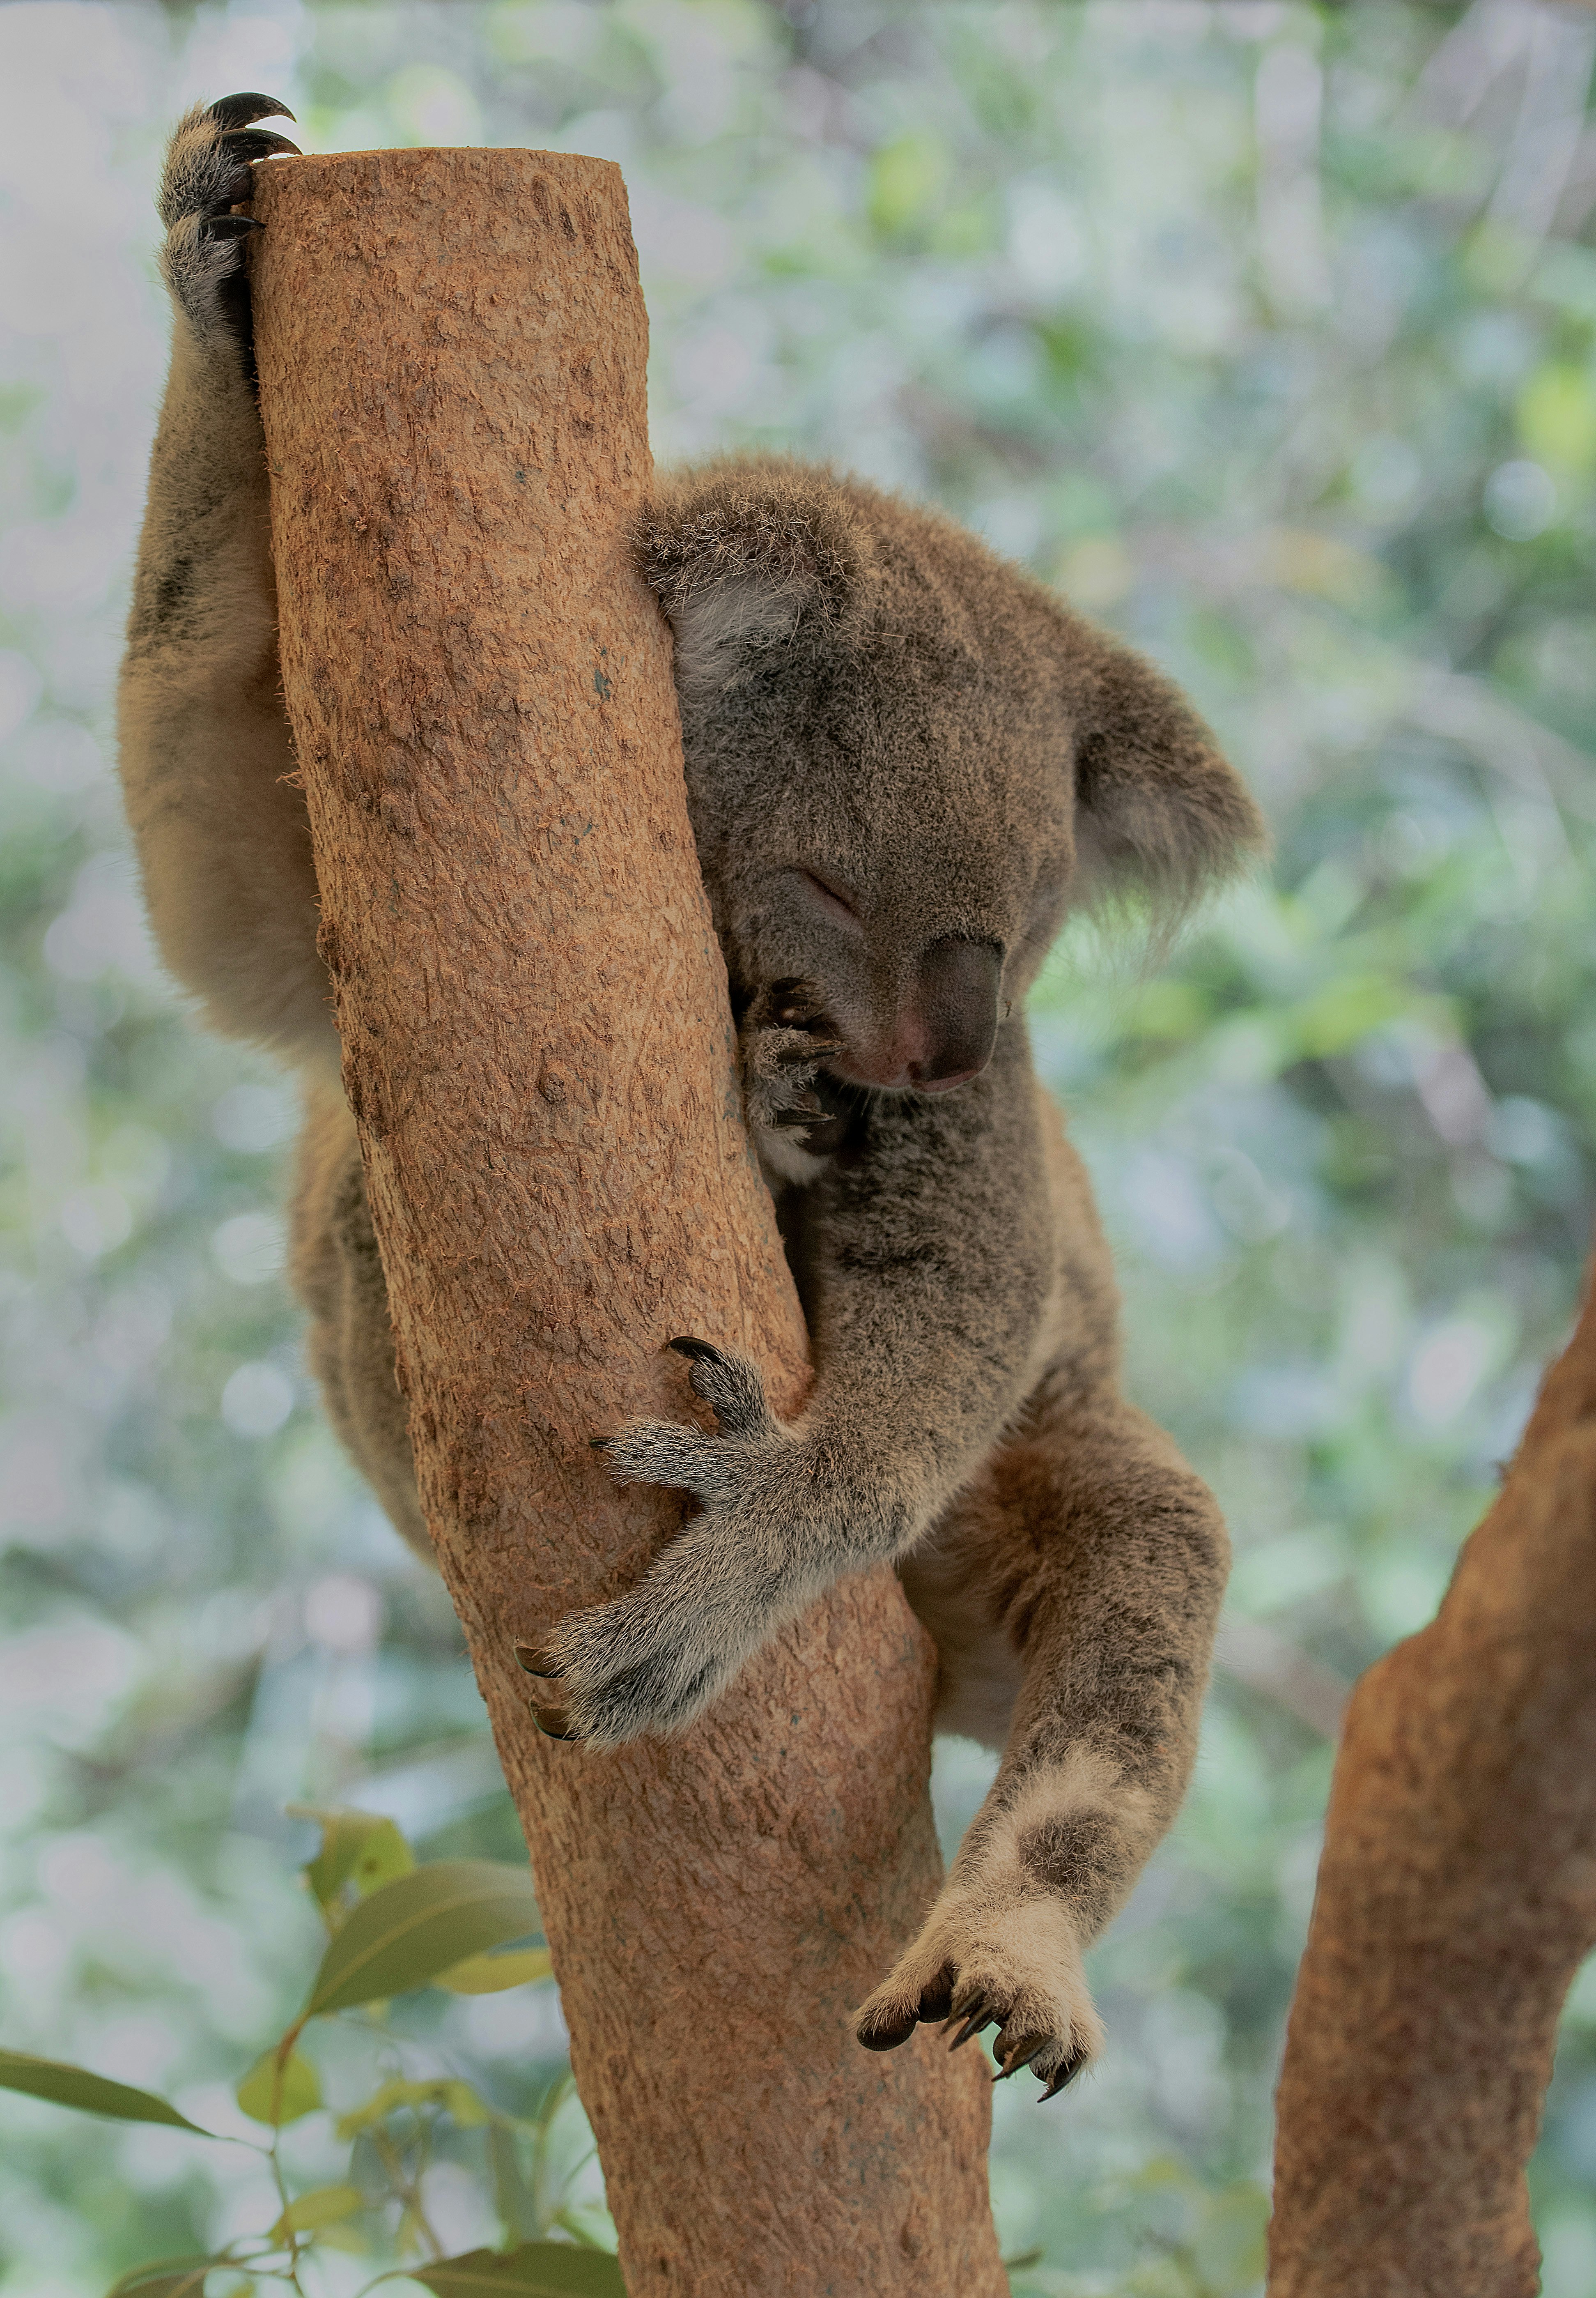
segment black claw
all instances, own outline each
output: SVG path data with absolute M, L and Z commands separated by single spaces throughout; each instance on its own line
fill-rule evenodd
M 983 2000 L 978 2000 L 967 2012 L 963 2027 L 950 2046 L 950 2054 L 961 2047 L 984 2027 L 993 2022 L 996 2015 Z
M 605 1437 L 596 1437 L 589 1440 L 589 1448 L 597 1451 L 604 1451 L 612 1440 Z
M 1006 2079 L 1022 2071 L 1045 2047 L 1049 2038 L 1045 2035 L 1020 2038 L 1007 2054 L 998 2052 L 1000 2062 L 999 2071 L 993 2078 L 994 2082 Z
M 531 1712 L 540 1732 L 552 1740 L 565 1741 L 580 1740 L 583 1735 L 571 1722 L 564 1711 L 555 1708 L 541 1707 L 533 1702 Z
M 557 1680 L 564 1676 L 564 1670 L 555 1658 L 539 1649 L 526 1644 L 517 1644 L 513 1648 L 518 1665 L 529 1674 L 551 1680 Z
M 1038 2103 L 1043 2103 L 1058 2095 L 1074 2079 L 1086 2063 L 1085 2054 L 1076 2054 L 1064 2062 L 1048 2081 L 1040 2095 Z
M 695 1360 L 720 1364 L 725 1361 L 720 1351 L 706 1342 L 689 1336 L 678 1336 L 668 1341 L 667 1347 Z
M 251 216 L 225 213 L 206 219 L 205 230 L 212 237 L 225 240 L 243 238 L 251 232 L 264 231 L 264 226 Z
M 284 103 L 259 92 L 243 92 L 217 100 L 208 107 L 208 116 L 225 128 L 246 127 L 263 118 L 283 117 L 294 121 L 295 116 Z
M 249 162 L 282 153 L 302 157 L 299 145 L 274 131 L 247 127 L 241 127 L 226 130 L 218 140 L 230 157 Z

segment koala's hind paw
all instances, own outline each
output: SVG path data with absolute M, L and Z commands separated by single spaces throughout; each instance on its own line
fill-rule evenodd
M 1028 2068 L 1042 2082 L 1041 2099 L 1056 2096 L 1098 2055 L 1103 2032 L 1085 1978 L 1074 1927 L 1061 1900 L 1031 1900 L 1004 1912 L 989 1905 L 975 1918 L 957 1906 L 935 1909 L 920 1937 L 888 1980 L 862 2005 L 855 2023 L 858 2040 L 869 2050 L 891 2050 L 908 2039 L 918 2023 L 938 2023 L 956 2050 L 988 2027 L 998 2029 L 991 2046 L 1000 2080 Z
M 259 227 L 252 218 L 235 216 L 230 211 L 251 198 L 251 164 L 278 153 L 298 155 L 299 147 L 286 137 L 253 123 L 271 116 L 293 117 L 284 103 L 264 95 L 244 92 L 190 111 L 177 125 L 169 145 L 157 207 L 168 235 L 160 255 L 163 276 L 173 296 L 203 342 L 231 343 L 247 354 L 251 335 L 247 279 L 243 270 L 243 241 Z

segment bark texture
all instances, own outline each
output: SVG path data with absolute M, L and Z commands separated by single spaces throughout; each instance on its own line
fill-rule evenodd
M 599 1757 L 537 1733 L 511 1647 L 627 1584 L 681 1519 L 673 1500 L 612 1488 L 588 1442 L 635 1412 L 696 1412 L 668 1336 L 691 1331 L 752 1351 L 789 1409 L 804 1383 L 805 1338 L 772 1215 L 742 1128 L 725 984 L 687 816 L 668 634 L 627 558 L 626 529 L 649 484 L 643 307 L 621 177 L 608 162 L 528 152 L 403 151 L 271 163 L 258 170 L 255 296 L 286 693 L 309 803 L 348 1092 L 359 1126 L 427 1516 L 531 1847 L 584 2101 L 597 2135 L 633 2296 L 1003 2292 L 985 2193 L 986 2095 L 974 2053 L 949 2062 L 930 2039 L 882 2059 L 859 2049 L 846 2018 L 913 1930 L 939 1879 L 927 1790 L 932 1654 L 890 1574 L 842 1587 L 682 1740 Z
M 1537 2137 L 1561 2005 L 1580 1961 L 1596 1940 L 1596 1307 L 1589 1296 L 1575 1337 L 1551 1373 L 1496 1503 L 1466 1545 L 1436 1620 L 1370 1670 L 1353 1694 L 1334 1780 L 1315 1908 L 1295 1998 L 1279 2095 L 1271 2298 L 1528 2298 L 1538 2287 L 1538 2250 L 1530 2223 L 1525 2168 Z

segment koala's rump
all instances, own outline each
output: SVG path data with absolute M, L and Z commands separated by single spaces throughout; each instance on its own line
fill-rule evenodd
M 292 1283 L 309 1314 L 309 1356 L 335 1429 L 398 1531 L 428 1564 L 435 1561 L 417 1495 L 406 1403 L 399 1387 L 388 1295 L 370 1213 L 355 1120 L 337 1089 L 316 1086 L 309 1092 L 291 1211 L 290 1272 Z

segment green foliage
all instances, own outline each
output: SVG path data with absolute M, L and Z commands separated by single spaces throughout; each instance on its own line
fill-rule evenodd
M 333 1937 L 313 1984 L 307 2017 L 386 1997 L 429 1982 L 453 1967 L 536 1928 L 537 1912 L 530 1875 L 486 1860 L 436 1863 L 401 1875 L 368 1894 L 342 1921 Z
M 168 2102 L 144 2091 L 101 2077 L 78 2067 L 10 2050 L 0 2050 L 0 2087 L 21 2092 L 86 2112 L 125 2121 L 169 2125 L 205 2134 Z
M 301 1805 L 291 1806 L 291 1816 L 315 1821 L 322 1827 L 323 1849 L 305 1870 L 307 1881 L 331 1927 L 335 1928 L 356 1902 L 381 1885 L 413 1870 L 414 1854 L 391 1819 L 361 1811 L 329 1811 Z
M 137 2267 L 119 2279 L 108 2298 L 202 2298 L 210 2272 L 226 2270 L 243 2284 L 284 2280 L 303 2294 L 305 2271 L 330 2248 L 374 2254 L 391 2219 L 395 2256 L 415 2267 L 412 2277 L 441 2294 L 490 2288 L 582 2298 L 625 2298 L 618 2267 L 574 2214 L 550 2176 L 548 2137 L 563 2086 L 556 2085 L 533 2118 L 503 2112 L 459 2076 L 387 2074 L 366 2098 L 335 2113 L 336 2137 L 353 2147 L 349 2178 L 292 2190 L 279 2141 L 283 2129 L 324 2109 L 321 2072 L 296 2046 L 308 2023 L 423 1987 L 491 1959 L 488 1950 L 534 1926 L 537 1910 L 525 1870 L 484 1860 L 416 1864 L 411 1847 L 392 1823 L 351 1809 L 319 1809 L 320 1847 L 301 1872 L 332 1934 L 304 2012 L 239 2080 L 234 2095 L 244 2114 L 273 2130 L 269 2145 L 254 2147 L 269 2165 L 280 2207 L 267 2229 L 212 2253 Z M 443 2138 L 481 2133 L 487 2145 L 482 2169 L 503 2200 L 504 2250 L 444 2257 L 423 2197 L 424 2177 Z M 164 2100 L 69 2064 L 1 2051 L 0 2085 L 93 2114 L 209 2135 Z M 533 1979 L 547 1977 L 547 1955 L 515 1955 L 505 1962 L 539 1963 Z M 353 1878 L 363 1896 L 347 1906 L 341 1887 Z M 567 2242 L 521 2239 L 561 2228 Z
M 481 2252 L 415 2271 L 411 2277 L 441 2298 L 472 2298 L 472 2294 L 486 2291 L 525 2294 L 525 2298 L 624 2298 L 624 2286 L 615 2260 L 601 2253 L 577 2251 L 566 2245 L 533 2242 L 506 2255 Z
M 236 2087 L 234 2096 L 241 2110 L 251 2119 L 278 2129 L 317 2110 L 323 2103 L 319 2077 L 314 2064 L 296 2051 L 276 2046 L 263 2053 Z

